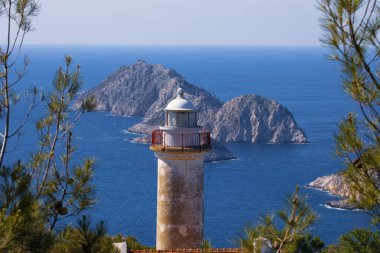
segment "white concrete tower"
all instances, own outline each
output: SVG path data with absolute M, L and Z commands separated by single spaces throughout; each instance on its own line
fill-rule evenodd
M 156 240 L 156 249 L 161 250 L 185 248 L 199 248 L 203 237 L 204 213 L 204 173 L 203 169 L 204 157 L 211 147 L 210 142 L 210 133 L 201 129 L 197 124 L 197 111 L 193 104 L 184 98 L 183 94 L 183 90 L 179 88 L 177 97 L 169 103 L 165 109 L 165 126 L 162 126 L 152 132 L 152 143 L 151 148 L 158 159 L 157 215 Z

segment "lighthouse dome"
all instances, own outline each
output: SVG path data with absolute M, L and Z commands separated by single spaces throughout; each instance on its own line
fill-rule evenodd
M 182 88 L 180 88 L 177 90 L 177 94 L 178 94 L 176 98 L 169 102 L 165 109 L 167 111 L 196 111 L 196 109 L 194 105 L 188 100 L 183 97 L 184 92 Z

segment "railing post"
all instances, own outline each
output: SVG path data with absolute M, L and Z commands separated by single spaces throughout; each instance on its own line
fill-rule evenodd
M 184 147 L 183 138 L 183 134 L 181 134 L 182 136 L 182 152 L 184 152 Z
M 166 133 L 162 132 L 163 144 L 163 149 L 165 152 L 165 134 Z
M 198 133 L 199 139 L 198 137 L 199 141 L 199 150 L 201 153 L 201 133 Z

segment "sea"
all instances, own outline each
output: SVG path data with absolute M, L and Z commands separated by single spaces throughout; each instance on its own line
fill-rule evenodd
M 319 190 L 308 188 L 307 184 L 318 177 L 336 172 L 344 168 L 344 163 L 336 156 L 334 135 L 343 116 L 356 111 L 356 105 L 343 90 L 340 66 L 328 60 L 328 49 L 321 47 L 253 47 L 217 46 L 122 46 L 108 45 L 98 46 L 78 45 L 25 45 L 21 53 L 30 59 L 25 78 L 16 88 L 17 92 L 24 93 L 29 87 L 36 86 L 48 93 L 59 65 L 64 67 L 64 56 L 71 55 L 75 64 L 80 64 L 84 82 L 82 92 L 99 84 L 122 65 L 129 65 L 141 60 L 154 64 L 161 64 L 177 71 L 188 81 L 209 91 L 223 101 L 245 94 L 257 94 L 277 101 L 289 109 L 300 127 L 307 133 L 310 144 L 228 143 L 227 147 L 236 155 L 236 159 L 205 164 L 205 238 L 209 239 L 214 247 L 237 247 L 235 241 L 247 225 L 256 225 L 264 214 L 274 214 L 285 206 L 285 200 L 299 185 L 301 193 L 305 195 L 310 206 L 318 215 L 318 220 L 310 229 L 311 234 L 319 236 L 327 244 L 336 243 L 340 235 L 356 228 L 370 226 L 370 218 L 365 212 L 331 209 L 324 205 L 327 201 L 339 198 Z M 83 115 L 75 127 L 74 133 L 76 150 L 73 162 L 79 164 L 85 156 L 95 158 L 94 184 L 96 188 L 97 204 L 87 212 L 94 222 L 105 219 L 110 234 L 134 235 L 141 243 L 151 246 L 155 246 L 157 170 L 157 159 L 147 145 L 129 141 L 137 135 L 128 132 L 128 128 L 141 121 L 142 117 L 130 117 L 113 115 L 108 112 L 93 112 Z M 11 164 L 17 159 L 28 160 L 36 149 L 37 137 L 34 127 L 35 121 L 42 117 L 46 110 L 41 103 L 34 111 L 18 141 L 11 144 L 5 163 Z M 14 113 L 14 124 L 21 122 L 25 107 L 21 101 Z

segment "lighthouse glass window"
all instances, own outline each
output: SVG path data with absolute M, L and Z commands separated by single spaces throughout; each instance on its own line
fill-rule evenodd
M 167 126 L 174 127 L 176 127 L 177 120 L 176 119 L 176 113 L 174 112 L 167 112 L 167 121 L 166 119 Z
M 192 128 L 197 127 L 197 121 L 196 112 L 189 112 L 188 115 L 189 121 L 188 119 L 189 125 L 189 127 Z
M 186 112 L 177 112 L 177 123 L 176 127 L 188 127 L 188 113 Z
M 165 122 L 166 120 L 166 126 L 173 127 L 192 128 L 197 127 L 197 117 L 196 112 L 166 112 L 166 117 Z

